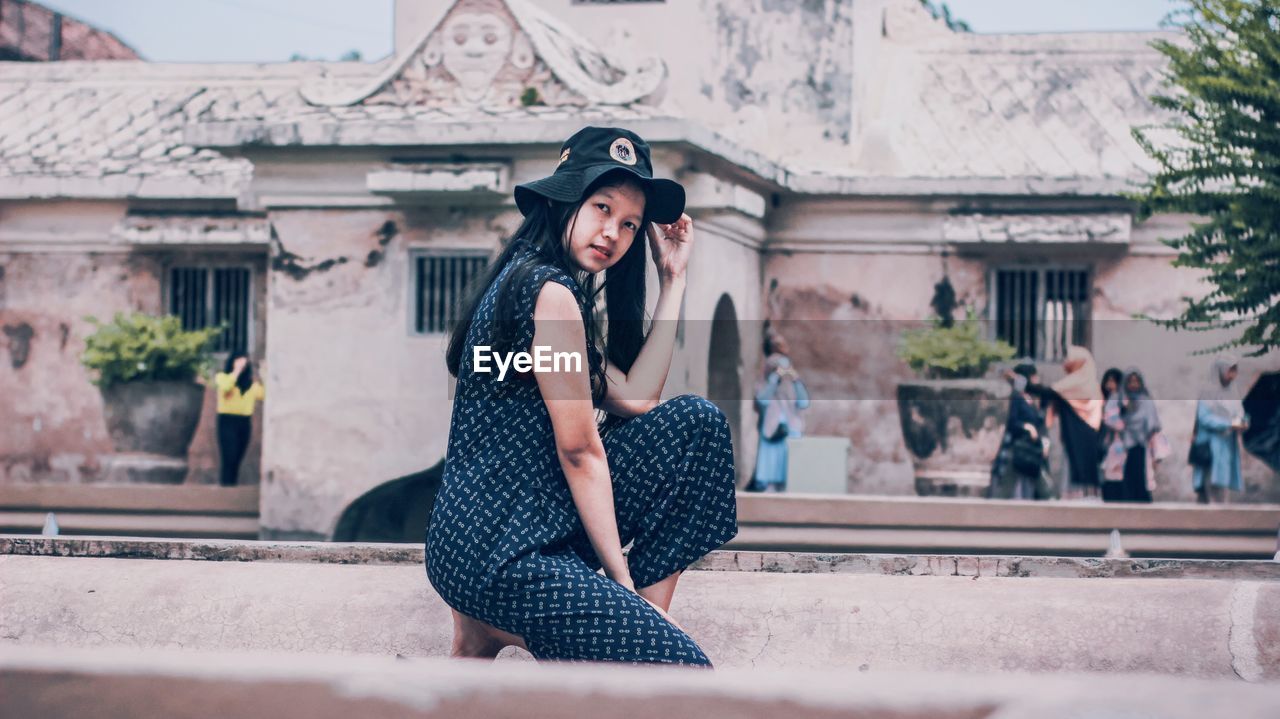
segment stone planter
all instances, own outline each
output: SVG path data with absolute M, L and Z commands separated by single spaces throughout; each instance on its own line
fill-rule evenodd
M 181 484 L 187 472 L 187 452 L 201 415 L 205 389 L 197 383 L 184 381 L 139 381 L 118 384 L 102 389 L 106 423 L 116 454 L 104 459 L 103 481 L 114 483 Z
M 990 481 L 990 465 L 999 449 L 1007 418 L 1011 388 L 1006 382 L 995 380 L 926 380 L 904 382 L 898 385 L 897 396 L 904 441 L 913 459 L 916 493 L 922 496 L 984 496 Z

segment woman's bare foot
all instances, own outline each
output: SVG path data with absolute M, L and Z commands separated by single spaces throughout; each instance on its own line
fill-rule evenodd
M 505 646 L 515 646 L 528 650 L 521 638 L 498 629 L 486 623 L 452 609 L 454 624 L 451 658 L 462 658 L 494 659 Z

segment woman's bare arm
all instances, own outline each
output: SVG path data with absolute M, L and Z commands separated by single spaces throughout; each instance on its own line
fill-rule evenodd
M 634 590 L 628 567 L 623 555 L 617 524 L 610 472 L 603 444 L 597 429 L 589 376 L 586 366 L 586 337 L 577 300 L 567 287 L 548 281 L 539 293 L 534 312 L 535 328 L 533 343 L 534 347 L 547 347 L 552 352 L 576 352 L 584 359 L 577 371 L 534 372 L 535 378 L 549 412 L 554 432 L 557 453 L 575 504 L 591 544 L 607 575 L 616 582 Z
M 671 365 L 681 302 L 685 291 L 685 278 L 681 276 L 662 283 L 651 330 L 629 372 L 625 372 L 613 365 L 606 366 L 607 390 L 601 407 L 611 414 L 627 417 L 640 415 L 656 407 L 659 402 Z
M 658 404 L 670 369 L 680 310 L 686 286 L 686 272 L 693 242 L 693 224 L 688 215 L 682 215 L 680 219 L 669 225 L 649 225 L 646 232 L 651 252 L 660 280 L 659 300 L 655 309 L 651 330 L 630 370 L 626 373 L 611 365 L 606 368 L 607 386 L 603 407 L 609 413 L 627 417 L 645 413 Z

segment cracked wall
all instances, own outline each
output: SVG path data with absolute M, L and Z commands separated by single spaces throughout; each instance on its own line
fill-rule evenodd
M 1167 331 L 1136 317 L 1169 317 L 1178 310 L 1181 296 L 1203 292 L 1198 274 L 1175 267 L 1155 240 L 1180 226 L 1174 217 L 1135 228 L 1129 244 L 998 243 L 949 245 L 941 241 L 941 229 L 949 220 L 941 202 L 889 211 L 823 205 L 816 201 L 785 208 L 772 219 L 771 231 L 780 247 L 765 254 L 764 289 L 769 315 L 791 343 L 794 361 L 816 402 L 806 415 L 806 435 L 847 436 L 852 444 L 848 468 L 849 492 L 877 494 L 914 494 L 912 464 L 904 446 L 896 398 L 897 383 L 917 375 L 895 356 L 902 330 L 932 316 L 933 285 L 943 277 L 942 247 L 951 249 L 946 265 L 961 306 L 973 305 L 984 317 L 989 303 L 988 272 L 995 267 L 1087 267 L 1092 277 L 1090 343 L 1100 368 L 1137 366 L 1144 371 L 1173 452 L 1156 470 L 1156 501 L 1195 501 L 1186 455 L 1193 429 L 1195 399 L 1207 376 L 1210 357 L 1195 354 L 1215 344 L 1214 336 Z M 1280 479 L 1268 466 L 1241 450 L 1245 488 L 1236 501 L 1273 502 L 1280 500 Z M 1241 363 L 1241 387 L 1246 390 L 1262 371 L 1275 367 L 1277 354 Z M 1056 478 L 1066 475 L 1060 440 L 1056 441 L 1050 468 Z M 1060 367 L 1041 362 L 1042 378 L 1051 382 L 1062 375 Z M 802 244 L 826 247 L 822 251 L 789 249 Z M 937 240 L 924 242 L 936 228 Z
M 48 250 L 34 248 L 0 253 L 0 392 L 6 422 L 0 434 L 0 483 L 91 483 L 100 480 L 103 457 L 113 451 L 105 426 L 101 396 L 80 362 L 85 338 L 95 330 L 85 317 L 109 321 L 116 312 L 160 313 L 165 310 L 164 279 L 166 264 L 180 256 L 171 251 L 131 251 L 105 242 L 117 217 L 113 211 L 86 203 L 47 204 L 35 203 L 25 208 L 10 207 L 0 218 L 0 235 L 6 237 L 52 231 L 57 236 L 91 237 L 82 250 L 67 251 L 47 240 Z M 209 389 L 189 453 L 188 483 L 216 483 L 218 467 L 215 431 L 216 399 Z M 242 470 L 242 478 L 257 477 L 257 442 L 255 438 Z
M 451 411 L 449 378 L 444 368 L 445 334 L 418 335 L 412 331 L 414 250 L 467 249 L 489 252 L 518 225 L 518 212 L 443 208 L 396 210 L 302 210 L 273 212 L 270 218 L 275 229 L 269 284 L 270 321 L 268 327 L 271 398 L 266 408 L 261 519 L 264 537 L 318 539 L 328 538 L 343 510 L 355 499 L 385 482 L 428 469 L 443 459 Z

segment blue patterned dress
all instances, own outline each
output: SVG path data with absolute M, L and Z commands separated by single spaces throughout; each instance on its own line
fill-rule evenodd
M 443 481 L 426 537 L 426 571 L 434 590 L 454 609 L 523 638 L 536 659 L 711 665 L 699 646 L 636 594 L 598 573 L 600 563 L 591 547 L 559 463 L 550 416 L 533 377 L 497 379 L 497 375 L 472 372 L 472 346 L 491 345 L 497 281 L 481 299 L 469 331 L 454 402 Z M 645 587 L 683 569 L 737 534 L 733 457 L 728 423 L 720 410 L 704 398 L 684 394 L 612 427 L 602 437 L 611 473 L 618 526 L 635 586 Z M 586 319 L 586 299 L 572 277 L 557 268 L 542 266 L 517 292 L 518 349 L 528 350 L 533 338 L 533 312 L 539 290 L 547 280 L 562 284 L 574 291 Z M 591 347 L 588 360 L 599 364 L 601 356 Z

